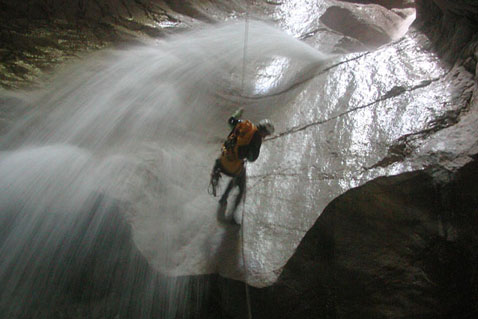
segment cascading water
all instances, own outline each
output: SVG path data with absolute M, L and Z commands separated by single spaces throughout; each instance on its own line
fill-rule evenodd
M 95 54 L 61 72 L 49 86 L 41 91 L 26 93 L 7 93 L 31 106 L 31 111 L 15 121 L 0 142 L 0 257 L 1 311 L 11 317 L 20 316 L 28 309 L 40 317 L 39 303 L 59 301 L 72 291 L 84 295 L 87 289 L 111 294 L 112 288 L 124 305 L 131 303 L 133 291 L 141 291 L 143 295 L 135 318 L 151 317 L 156 294 L 166 296 L 160 315 L 173 318 L 179 313 L 188 283 L 171 279 L 163 282 L 158 294 L 152 284 L 143 284 L 154 276 L 145 263 L 131 262 L 141 258 L 129 244 L 131 236 L 152 265 L 164 273 L 183 275 L 195 268 L 198 274 L 211 266 L 183 264 L 176 247 L 182 247 L 208 229 L 220 237 L 231 230 L 216 223 L 216 201 L 207 194 L 209 173 L 223 137 L 227 134 L 226 120 L 236 107 L 245 107 L 245 116 L 255 121 L 267 115 L 277 119 L 282 106 L 294 93 L 293 88 L 313 76 L 330 57 L 263 23 L 251 22 L 248 41 L 245 88 L 241 91 L 244 36 L 244 23 L 225 24 L 178 35 L 149 46 Z M 212 256 L 206 263 L 217 264 L 217 245 L 201 247 Z M 241 260 L 238 255 L 230 267 L 238 269 L 237 277 L 241 277 Z M 111 287 L 111 283 L 124 275 L 123 285 Z M 123 265 L 128 271 L 118 271 Z

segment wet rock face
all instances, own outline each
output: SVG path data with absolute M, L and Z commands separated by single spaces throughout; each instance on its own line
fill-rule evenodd
M 344 35 L 355 39 L 367 46 L 371 48 L 380 46 L 391 41 L 393 34 L 388 34 L 395 30 L 397 25 L 402 22 L 402 18 L 390 11 L 379 6 L 373 7 L 362 8 L 351 5 L 349 6 L 330 6 L 320 18 L 321 22 L 328 27 Z
M 0 85 L 5 88 L 22 88 L 37 85 L 41 79 L 45 80 L 57 66 L 86 53 L 126 43 L 151 41 L 156 38 L 203 23 L 209 23 L 242 16 L 246 10 L 260 12 L 272 12 L 269 18 L 276 19 L 275 8 L 285 8 L 278 18 L 282 19 L 288 12 L 304 5 L 296 3 L 256 2 L 252 1 L 247 4 L 243 0 L 202 2 L 192 1 L 136 1 L 130 0 L 86 1 L 80 0 L 70 1 L 56 0 L 52 1 L 40 0 L 19 3 L 13 0 L 0 0 L 0 38 L 2 45 L 0 52 Z M 363 7 L 370 12 L 365 15 L 342 7 L 331 8 L 323 18 L 325 22 L 332 30 L 343 32 L 342 47 L 345 51 L 361 51 L 385 43 L 399 23 L 399 17 L 406 18 L 410 12 L 401 10 L 410 6 L 393 2 L 389 5 L 398 10 L 394 12 L 385 10 L 383 5 L 376 9 Z M 348 18 L 346 26 L 335 22 Z M 316 6 L 330 6 L 329 2 L 325 1 Z M 308 20 L 316 20 L 309 15 Z
M 478 202 L 477 187 L 473 181 L 478 177 L 478 163 L 474 162 L 463 168 L 449 184 L 437 185 L 429 175 L 423 172 L 378 179 L 342 195 L 331 203 L 302 241 L 293 257 L 289 261 L 277 283 L 272 288 L 254 290 L 252 299 L 257 307 L 255 314 L 260 318 L 266 318 L 272 314 L 278 318 L 315 318 L 319 317 L 342 318 L 356 317 L 361 318 L 379 317 L 396 318 L 408 317 L 453 318 L 474 317 L 478 311 L 476 307 L 478 282 L 473 275 L 478 270 L 476 253 L 477 237 L 475 230 L 478 226 L 475 214 Z M 260 306 L 261 303 L 274 306 Z
M 332 202 L 303 239 L 278 280 L 272 287 L 252 290 L 253 314 L 259 318 L 289 318 L 293 317 L 308 318 L 326 317 L 333 318 L 373 318 L 377 317 L 396 318 L 408 317 L 451 318 L 475 317 L 478 313 L 477 281 L 474 275 L 477 271 L 477 226 L 476 212 L 477 202 L 478 146 L 476 137 L 477 125 L 476 76 L 476 25 L 471 18 L 476 10 L 469 2 L 454 6 L 451 1 L 417 1 L 418 19 L 416 24 L 431 38 L 431 42 L 421 41 L 425 48 L 434 49 L 451 64 L 442 80 L 455 86 L 450 103 L 458 107 L 453 111 L 444 113 L 429 126 L 398 138 L 388 150 L 388 155 L 370 167 L 386 167 L 393 163 L 403 162 L 426 163 L 427 170 L 378 179 L 347 192 Z M 388 92 L 390 97 L 399 95 L 407 90 L 403 87 L 396 86 Z M 231 299 L 225 295 L 223 309 L 227 315 L 235 311 L 228 303 Z M 241 287 L 229 283 L 238 295 Z
M 397 318 L 470 318 L 478 315 L 478 281 L 474 275 L 478 269 L 478 259 L 476 252 L 478 243 L 476 209 L 478 203 L 476 179 L 478 175 L 478 162 L 474 161 L 459 170 L 450 182 L 439 184 L 427 172 L 415 172 L 375 180 L 365 185 L 347 192 L 333 201 L 305 236 L 277 282 L 271 287 L 251 290 L 252 311 L 254 318 Z M 212 302 L 222 311 L 223 318 L 245 311 L 246 307 L 241 283 L 218 279 L 211 290 L 216 297 Z
M 404 1 L 398 0 L 384 1 L 362 0 L 364 1 L 345 0 L 337 2 L 326 10 L 319 20 L 326 26 L 348 38 L 358 41 L 362 46 L 351 50 L 351 45 L 346 42 L 341 45 L 342 48 L 351 51 L 364 51 L 371 50 L 385 44 L 398 39 L 406 32 L 410 23 L 414 20 L 415 14 L 415 0 Z
M 239 243 L 245 243 L 248 260 L 249 281 L 258 286 L 273 286 L 252 291 L 253 313 L 259 318 L 282 318 L 353 317 L 373 317 L 464 316 L 476 312 L 476 282 L 470 279 L 476 271 L 476 222 L 473 214 L 476 210 L 476 164 L 478 122 L 476 92 L 475 6 L 468 1 L 453 6 L 449 1 L 417 1 L 420 28 L 428 32 L 431 42 L 415 31 L 396 44 L 377 51 L 347 56 L 309 81 L 293 87 L 287 99 L 272 98 L 265 104 L 282 107 L 274 115 L 278 134 L 265 142 L 260 160 L 249 168 L 254 191 L 248 194 L 248 223 L 245 240 L 240 242 L 239 232 L 226 230 L 215 237 L 218 228 L 211 213 L 187 225 L 187 230 L 212 238 L 211 242 L 195 237 L 191 242 L 201 248 L 189 247 L 189 232 L 184 232 L 184 246 L 175 246 L 184 263 L 177 267 L 189 271 L 217 272 L 236 278 L 242 277 Z M 35 1 L 29 6 L 6 0 L 1 2 L 2 27 L 2 85 L 12 88 L 36 78 L 51 65 L 77 52 L 105 47 L 125 41 L 139 41 L 162 35 L 166 28 L 156 28 L 162 25 L 178 27 L 223 18 L 242 7 L 234 2 L 216 3 L 216 11 L 210 13 L 205 1 L 145 1 Z M 123 235 L 122 258 L 106 260 L 94 254 L 69 282 L 73 303 L 101 299 L 96 309 L 105 309 L 112 318 L 122 309 L 132 318 L 166 316 L 161 298 L 171 293 L 158 290 L 161 285 L 171 285 L 157 278 L 155 272 L 133 247 L 129 230 L 118 227 Z M 312 7 L 322 16 L 300 20 L 300 27 L 287 30 L 321 50 L 324 39 L 332 33 L 354 43 L 343 51 L 362 51 L 390 40 L 399 15 L 377 6 L 359 7 L 381 15 L 380 24 L 374 24 L 372 18 L 358 15 L 357 5 L 328 3 L 322 8 Z M 243 284 L 213 277 L 211 317 L 233 317 L 244 313 Z M 116 251 L 114 231 L 102 223 L 108 244 L 99 244 L 99 252 Z M 144 236 L 145 242 L 134 242 L 141 248 L 158 245 L 155 238 L 139 227 L 132 231 Z M 298 17 L 284 14 L 298 7 L 274 2 L 271 6 L 283 9 L 285 25 Z M 435 55 L 424 51 L 435 49 L 455 66 L 441 65 Z M 393 8 L 408 7 L 408 1 L 382 2 Z M 381 176 L 425 169 L 427 174 L 414 172 L 394 177 L 375 179 Z M 208 252 L 214 242 L 221 243 L 214 255 Z M 1 232 L 7 237 L 8 225 L 1 225 Z M 211 162 L 201 166 L 205 181 L 209 172 L 203 170 Z M 124 275 L 129 279 L 124 287 L 120 283 Z M 179 291 L 192 291 L 185 283 Z M 180 317 L 194 317 L 194 307 L 188 314 Z M 298 250 L 285 265 L 300 241 Z M 114 276 L 109 275 L 113 268 L 119 272 Z M 83 295 L 89 288 L 95 293 Z M 321 20 L 326 28 L 317 25 Z
M 40 78 L 61 63 L 70 60 L 80 54 L 126 42 L 141 41 L 148 38 L 160 36 L 168 32 L 168 28 L 172 26 L 181 27 L 181 23 L 174 17 L 174 13 L 163 3 L 159 1 L 136 1 L 130 0 L 88 1 L 78 0 L 70 1 L 56 0 L 52 1 L 40 0 L 21 2 L 10 0 L 1 0 L 0 5 L 0 40 L 2 44 L 0 52 L 0 84 L 7 88 L 15 88 L 29 86 L 36 83 Z
M 200 3 L 195 1 L 127 0 L 88 1 L 84 0 L 36 0 L 21 2 L 13 0 L 0 0 L 0 7 L 0 86 L 12 89 L 30 87 L 38 84 L 39 79 L 45 80 L 57 66 L 92 51 L 126 44 L 150 42 L 159 37 L 207 22 L 219 21 L 244 10 L 244 4 L 241 0 L 236 1 Z
M 304 32 L 303 38 L 306 38 L 313 34 L 319 33 L 324 35 L 320 44 L 322 50 L 327 46 L 328 38 L 332 39 L 336 38 L 334 47 L 334 52 L 343 53 L 372 50 L 382 45 L 398 39 L 405 34 L 409 26 L 413 22 L 415 15 L 415 10 L 413 6 L 400 6 L 388 8 L 381 2 L 374 2 L 367 3 L 359 1 L 325 1 L 321 2 L 322 10 L 316 15 L 319 17 L 316 29 L 311 32 Z M 306 28 L 304 23 L 303 29 L 308 30 Z
M 452 63 L 457 61 L 465 66 L 469 72 L 475 73 L 476 61 L 477 61 L 476 52 L 476 32 L 478 29 L 478 5 L 472 1 L 463 1 L 423 0 L 417 2 L 417 26 L 424 30 L 431 38 L 435 49 L 444 59 Z
M 388 9 L 399 8 L 413 8 L 416 0 L 365 0 L 340 0 L 338 1 L 355 3 L 368 4 L 378 4 Z

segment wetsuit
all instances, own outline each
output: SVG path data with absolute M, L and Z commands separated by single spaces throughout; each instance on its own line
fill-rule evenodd
M 233 178 L 229 182 L 225 191 L 220 200 L 220 204 L 225 204 L 231 190 L 237 185 L 239 188 L 239 193 L 234 201 L 233 212 L 237 208 L 244 194 L 246 185 L 246 170 L 244 164 L 245 159 L 251 162 L 255 161 L 259 155 L 262 142 L 262 138 L 256 126 L 249 121 L 243 121 L 231 116 L 228 121 L 232 129 L 223 145 L 223 151 L 221 157 L 216 160 L 213 170 L 214 172 L 218 171 Z

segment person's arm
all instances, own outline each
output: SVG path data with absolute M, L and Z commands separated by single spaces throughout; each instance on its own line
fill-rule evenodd
M 243 110 L 242 108 L 238 108 L 240 109 L 236 110 L 228 120 L 228 123 L 232 130 L 237 124 L 238 124 L 240 120 L 238 119 L 242 116 Z
M 251 141 L 248 145 L 240 146 L 238 149 L 238 154 L 239 158 L 243 159 L 245 158 L 250 162 L 254 162 L 258 157 L 260 152 L 260 148 L 262 143 L 262 138 L 259 133 L 256 132 L 253 137 Z
M 262 138 L 260 134 L 256 132 L 253 137 L 250 144 L 249 145 L 249 150 L 247 155 L 247 159 L 249 162 L 253 162 L 257 159 L 259 155 L 262 142 Z

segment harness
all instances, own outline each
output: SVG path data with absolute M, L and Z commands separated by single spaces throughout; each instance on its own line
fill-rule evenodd
M 248 120 L 243 120 L 245 121 L 241 121 L 236 125 L 227 138 L 222 147 L 222 151 L 220 159 L 220 163 L 222 167 L 226 174 L 233 176 L 238 176 L 242 172 L 244 165 L 244 160 L 239 158 L 239 154 L 238 153 L 239 147 L 249 145 L 254 135 L 258 130 L 254 124 Z

